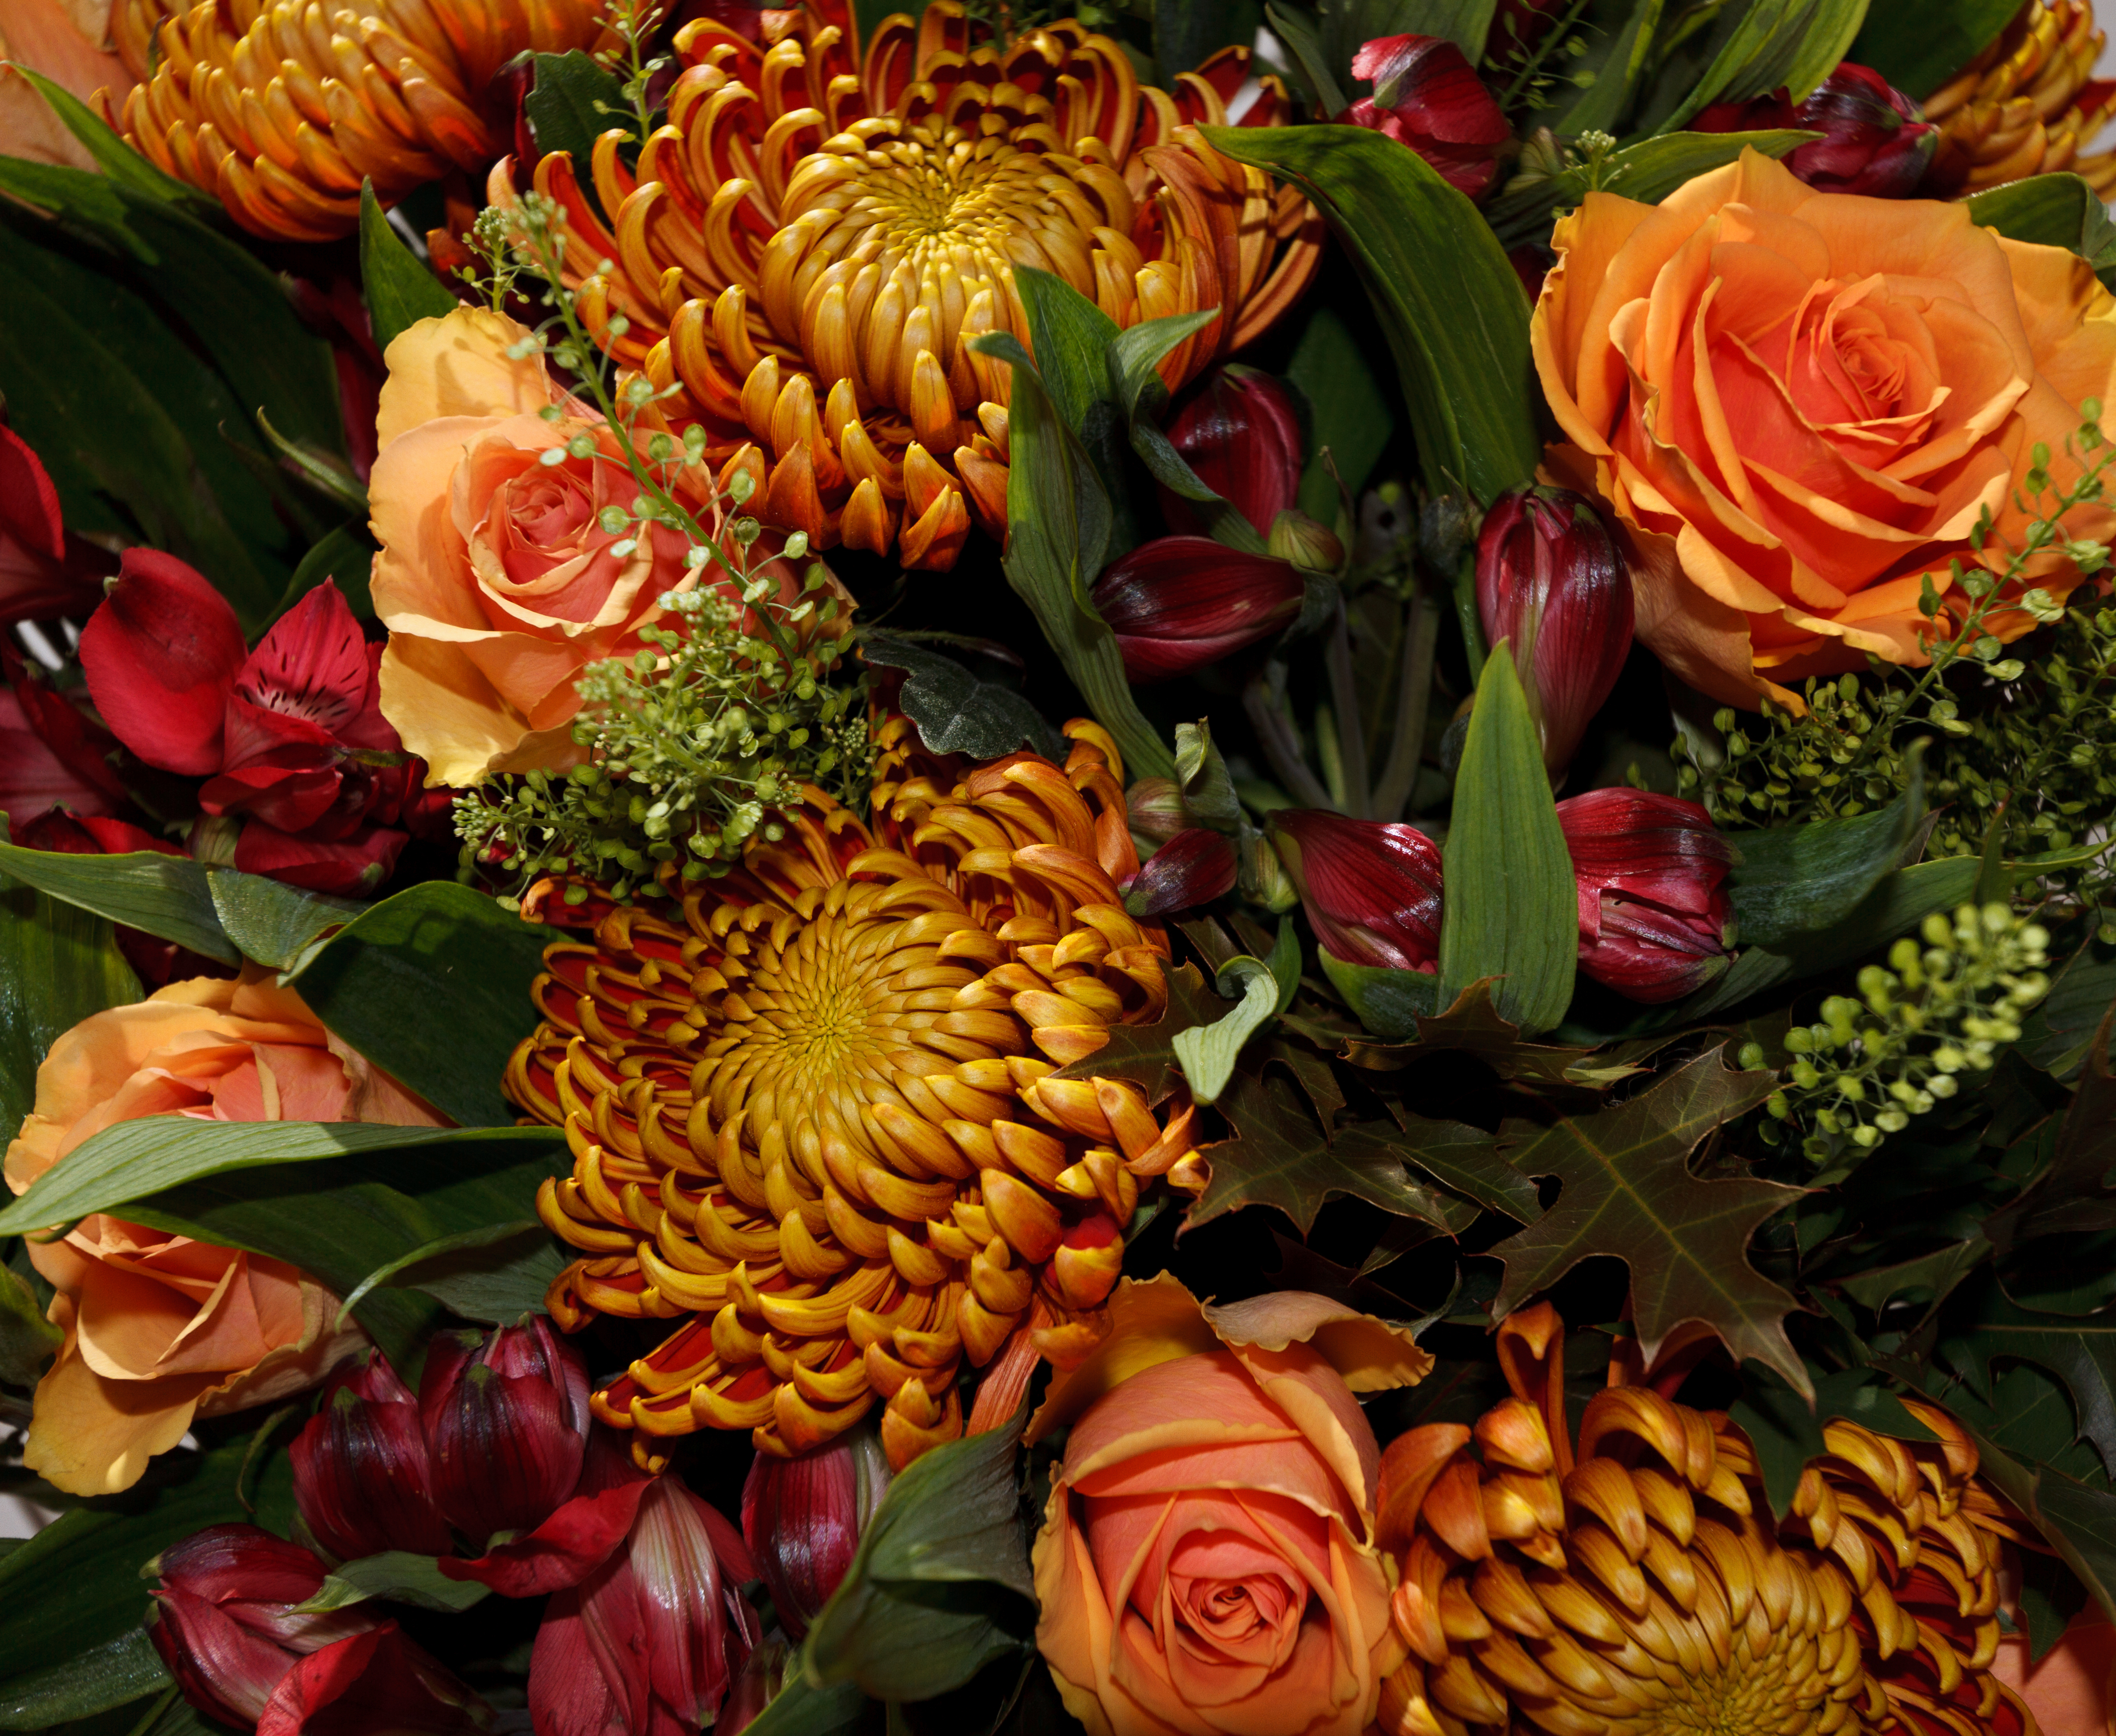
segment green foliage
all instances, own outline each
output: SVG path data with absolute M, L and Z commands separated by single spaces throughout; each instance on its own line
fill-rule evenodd
M 108 921 L 0 875 L 0 1141 L 12 1141 L 32 1105 L 36 1070 L 58 1036 L 91 1014 L 140 999 L 141 985 L 116 946 Z
M 1026 746 L 1061 762 L 1065 756 L 1065 739 L 1018 690 L 976 677 L 935 643 L 870 628 L 859 633 L 860 649 L 868 665 L 904 671 L 897 702 L 916 727 L 925 746 L 936 753 L 964 753 L 978 759 L 995 759 Z
M 1898 89 L 1922 102 L 1991 43 L 2019 9 L 2014 0 L 1918 0 L 1915 5 L 1882 2 L 1872 5 L 1847 56 L 1856 62 L 1873 67 Z
M 1864 1152 L 1957 1092 L 1962 1075 L 1989 1072 L 2001 1048 L 2020 1038 L 2022 1017 L 2046 993 L 2046 930 L 1996 902 L 1980 908 L 1964 903 L 1950 919 L 1935 912 L 1922 924 L 1923 947 L 1907 936 L 1891 948 L 1888 968 L 1870 963 L 1858 972 L 1859 999 L 1841 995 L 1824 999 L 1819 1022 L 1789 1031 L 1784 1042 L 1793 1055 L 1784 1087 L 1766 1105 L 1775 1120 L 1805 1134 L 1801 1149 L 1817 1164 Z
M 359 234 L 361 284 L 377 348 L 385 350 L 399 334 L 423 318 L 444 316 L 458 305 L 455 298 L 409 250 L 390 224 L 375 195 L 371 181 L 362 181 Z

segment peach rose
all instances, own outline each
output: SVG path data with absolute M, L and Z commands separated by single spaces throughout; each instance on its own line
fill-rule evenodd
M 37 1387 L 24 1463 L 63 1490 L 87 1496 L 118 1491 L 136 1482 L 151 1457 L 177 1444 L 195 1418 L 280 1398 L 310 1385 L 363 1341 L 357 1330 L 334 1330 L 338 1300 L 288 1265 L 97 1214 L 85 1218 L 62 1240 L 28 1245 L 32 1262 L 56 1290 L 49 1316 L 66 1334 L 54 1363 Z M 38 1072 L 34 1109 L 5 1155 L 5 1179 L 17 1195 L 97 1133 L 120 1122 L 171 1113 L 214 1121 L 357 1121 L 405 1126 L 446 1126 L 444 1119 L 329 1036 L 295 995 L 254 968 L 237 981 L 196 979 L 170 985 L 145 1001 L 95 1014 L 58 1039 Z
M 628 509 L 639 492 L 614 430 L 582 405 L 557 392 L 538 356 L 506 353 L 531 335 L 513 319 L 482 309 L 461 308 L 407 328 L 387 348 L 370 492 L 372 528 L 380 544 L 370 583 L 376 612 L 391 634 L 380 667 L 381 708 L 410 751 L 429 762 L 429 783 L 467 786 L 493 773 L 569 766 L 582 757 L 569 727 L 581 705 L 574 684 L 587 664 L 637 650 L 639 630 L 659 614 L 659 597 L 694 583 L 683 536 L 665 526 L 610 532 L 600 521 L 606 507 Z M 591 456 L 543 461 L 581 437 L 594 444 Z M 702 493 L 691 510 L 711 517 L 712 503 Z
M 2047 444 L 2059 485 L 2079 474 L 2063 448 L 2091 397 L 2116 406 L 2116 302 L 2070 251 L 2012 241 L 1976 226 L 1963 205 L 1817 193 L 1773 161 L 1749 151 L 1736 163 L 1692 181 L 1657 207 L 1596 192 L 1555 229 L 1557 258 L 1534 310 L 1532 343 L 1542 384 L 1568 443 L 1550 451 L 1549 472 L 1610 503 L 1632 554 L 1639 636 L 1681 677 L 1721 700 L 1752 707 L 1765 696 L 1799 711 L 1792 681 L 1863 667 L 1868 652 L 1897 664 L 1925 664 L 1931 626 L 1918 606 L 1926 575 L 1957 620 L 1970 602 L 1950 582 L 1949 560 L 2001 569 L 2031 517 L 2014 499 L 2038 442 Z M 2059 596 L 2079 582 L 2078 571 L 2054 550 L 2036 557 L 2031 581 Z M 2026 611 L 1997 609 L 1985 629 L 2009 640 L 2036 625 Z M 2104 535 L 2116 515 L 2083 507 L 2068 522 L 2075 535 Z M 1980 553 L 1968 539 L 1987 510 L 1998 532 Z
M 1067 1708 L 1095 1736 L 1354 1736 L 1373 1719 L 1381 1683 L 1404 1655 L 1391 1629 L 1389 1572 L 1372 1544 L 1379 1449 L 1354 1394 L 1419 1380 L 1433 1363 L 1405 1335 L 1318 1295 L 1281 1292 L 1223 1308 L 1203 1307 L 1174 1279 L 1122 1284 L 1110 1302 L 1114 1330 L 1092 1358 L 1055 1380 L 1028 1438 L 1071 1426 L 1033 1561 L 1041 1613 L 1037 1639 Z

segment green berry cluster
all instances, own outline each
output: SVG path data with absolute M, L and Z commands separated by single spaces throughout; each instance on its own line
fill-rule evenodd
M 630 657 L 591 664 L 577 683 L 583 705 L 573 732 L 586 759 L 568 773 L 534 772 L 466 792 L 456 805 L 465 876 L 498 874 L 518 892 L 546 874 L 573 876 L 568 898 L 578 902 L 591 880 L 621 898 L 661 896 L 664 865 L 680 864 L 680 878 L 692 881 L 725 873 L 752 837 L 783 837 L 780 813 L 812 784 L 860 811 L 874 760 L 861 682 L 840 673 L 851 613 L 820 567 L 810 567 L 800 600 L 789 607 L 770 595 L 766 581 L 751 581 L 739 604 L 720 586 L 704 586 L 660 597 L 666 622 L 642 630 L 642 647 Z M 771 617 L 770 633 L 745 631 L 745 605 L 752 622 Z
M 1990 1072 L 2003 1047 L 2019 1039 L 2022 1017 L 2047 991 L 2047 933 L 2041 925 L 1998 902 L 1928 916 L 1919 937 L 1904 936 L 1891 948 L 1887 967 L 1869 964 L 1857 975 L 1858 995 L 1826 998 L 1816 1023 L 1789 1031 L 1784 1042 L 1792 1056 L 1782 1086 L 1768 1100 L 1764 1136 L 1775 1144 L 1798 1136 L 1806 1156 L 1817 1164 L 1856 1158 L 1958 1091 L 1961 1075 Z

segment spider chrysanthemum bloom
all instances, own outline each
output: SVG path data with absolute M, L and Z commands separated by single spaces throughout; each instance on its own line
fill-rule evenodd
M 1555 1371 L 1562 1367 L 1562 1327 L 1547 1304 L 1502 1325 L 1498 1353 L 1514 1393 L 1470 1427 L 1428 1424 L 1393 1441 L 1382 1459 L 1378 1541 L 1401 1562 L 1394 1619 L 1412 1656 L 1384 1686 L 1378 1728 L 1387 1736 L 1822 1736 L 1901 1731 L 1906 1736 L 2036 1736 L 2033 1716 L 1990 1669 L 1998 1648 L 1999 1505 L 1976 1480 L 1976 1452 L 1960 1428 L 1937 1408 L 1906 1401 L 1938 1444 L 1899 1442 L 1841 1420 L 1824 1425 L 1825 1454 L 1808 1463 L 1784 1520 L 1773 1522 L 1750 1441 L 1725 1415 L 1675 1404 L 1649 1386 L 1611 1386 L 1590 1399 L 1572 1440 Z
M 1224 50 L 1169 93 L 1141 85 L 1121 45 L 1070 20 L 1024 31 L 1005 44 L 978 41 L 958 0 L 886 19 L 864 46 L 844 0 L 761 14 L 763 41 L 704 17 L 678 32 L 666 118 L 628 168 L 615 132 L 603 135 L 591 164 L 600 216 L 565 155 L 547 156 L 535 172 L 537 189 L 559 203 L 571 234 L 564 266 L 587 324 L 609 353 L 673 395 L 660 406 L 674 425 L 703 426 L 716 461 L 753 443 L 769 465 L 761 515 L 821 546 L 897 550 L 907 567 L 951 567 L 976 514 L 996 535 L 1005 525 L 1009 369 L 970 347 L 987 332 L 1030 337 L 1013 274 L 1017 264 L 1056 273 L 1125 328 L 1147 318 L 1217 309 L 1218 317 L 1176 345 L 1159 366 L 1171 389 L 1263 331 L 1307 285 L 1318 255 L 1320 223 L 1300 195 L 1210 149 L 1195 126 L 1220 122 L 1249 72 L 1247 50 Z M 1268 77 L 1244 123 L 1285 117 L 1283 87 Z M 490 194 L 504 205 L 513 189 L 495 169 Z
M 2087 152 L 2116 111 L 2116 83 L 2094 77 L 2105 34 L 2096 29 L 2091 0 L 2027 0 L 1996 39 L 1924 104 L 1926 117 L 1941 126 L 1939 143 L 1925 185 L 1953 197 L 2036 174 L 2069 170 L 2086 178 L 2104 199 L 2116 192 L 2116 151 Z
M 455 169 L 478 174 L 507 148 L 512 122 L 494 80 L 515 55 L 607 46 L 605 0 L 209 0 L 182 10 L 158 0 L 118 0 L 112 26 L 121 51 L 143 79 L 126 101 L 121 126 L 131 145 L 164 172 L 218 197 L 236 223 L 267 240 L 324 241 L 349 233 L 357 224 L 363 177 L 385 204 Z
M 725 878 L 682 884 L 669 913 L 545 898 L 545 919 L 592 929 L 550 947 L 535 994 L 545 1020 L 510 1066 L 509 1091 L 534 1117 L 565 1127 L 576 1159 L 572 1177 L 545 1184 L 539 1210 L 553 1231 L 585 1253 L 551 1287 L 550 1311 L 568 1328 L 597 1313 L 683 1322 L 665 1342 L 594 1396 L 597 1415 L 637 1432 L 635 1454 L 654 1460 L 656 1438 L 711 1427 L 752 1429 L 759 1448 L 781 1454 L 821 1444 L 886 1399 L 881 1438 L 898 1466 L 961 1431 L 960 1365 L 986 1367 L 1014 1338 L 1063 1362 L 1098 1343 L 1141 1183 L 1175 1169 L 1191 1151 L 1191 1109 L 1161 1118 L 1134 1085 L 1052 1073 L 1094 1055 L 1113 1025 L 1155 1021 L 1166 1008 L 1166 935 L 1125 914 L 1116 881 L 1135 869 L 1116 748 L 1096 725 L 1075 723 L 1065 766 L 1026 752 L 973 769 L 926 755 L 902 718 L 885 723 L 868 823 L 819 794 Z

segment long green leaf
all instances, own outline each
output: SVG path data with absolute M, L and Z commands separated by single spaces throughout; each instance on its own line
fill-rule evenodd
M 499 1088 L 515 1045 L 533 1031 L 538 1016 L 529 994 L 551 935 L 502 909 L 492 898 L 454 883 L 428 881 L 369 907 L 305 960 L 288 979 L 320 1020 L 357 1052 L 463 1126 L 496 1127 L 513 1123 L 518 1113 Z
M 0 1730 L 47 1731 L 70 1719 L 83 1718 L 118 1706 L 167 1686 L 171 1679 L 145 1628 L 136 1628 L 76 1656 L 21 1674 L 0 1685 Z
M 0 843 L 0 869 L 55 898 L 182 946 L 225 964 L 240 963 L 242 954 L 226 932 L 215 907 L 205 867 L 191 859 L 145 851 L 106 856 L 83 856 L 35 850 Z
M 1292 128 L 1203 128 L 1215 149 L 1299 183 L 1321 209 L 1358 261 L 1394 352 L 1427 485 L 1436 493 L 1459 485 L 1484 503 L 1532 476 L 1539 453 L 1526 296 L 1497 238 L 1474 204 L 1415 154 L 1378 134 L 1357 127 L 1311 126 Z
M 1585 18 L 1591 27 L 1581 39 L 1587 52 L 1571 71 L 1571 80 L 1582 93 L 1549 121 L 1555 133 L 1572 138 L 1590 131 L 1617 133 L 1650 67 L 1666 0 L 1603 0 L 1590 7 Z
M 35 1072 L 58 1038 L 94 1013 L 141 999 L 140 984 L 116 947 L 110 923 L 88 912 L 0 876 L 0 1141 L 13 1139 L 34 1102 Z
M 1965 201 L 1974 220 L 2013 240 L 2067 248 L 2086 259 L 2105 283 L 2116 276 L 2116 223 L 2111 222 L 2107 207 L 2090 184 L 2074 173 L 2041 174 L 1985 190 Z
M 14 76 L 27 79 L 68 130 L 85 148 L 101 173 L 113 181 L 211 222 L 223 216 L 218 201 L 159 170 L 127 144 L 85 103 L 40 73 L 17 61 L 12 65 Z
M 1879 71 L 1894 86 L 1922 102 L 1991 43 L 2021 8 L 2011 0 L 1884 0 L 1871 7 L 1846 57 Z
M 1778 158 L 1821 135 L 1798 129 L 1723 134 L 1677 132 L 1644 139 L 1609 154 L 1598 166 L 1571 168 L 1522 191 L 1504 194 L 1485 208 L 1488 218 L 1502 241 L 1509 244 L 1548 240 L 1553 211 L 1578 203 L 1591 188 L 1608 191 L 1643 203 L 1658 203 L 1690 179 L 1732 162 L 1750 148 Z
M 20 1233 L 67 1224 L 91 1214 L 155 1196 L 188 1182 L 245 1169 L 323 1161 L 364 1153 L 420 1154 L 444 1166 L 476 1160 L 485 1147 L 554 1152 L 565 1145 L 562 1131 L 545 1127 L 433 1128 L 350 1123 L 218 1123 L 170 1114 L 122 1122 L 91 1137 L 0 1211 L 0 1234 Z
M 359 237 L 362 290 L 378 347 L 386 349 L 394 338 L 421 319 L 445 315 L 458 305 L 456 299 L 412 253 L 392 227 L 375 195 L 371 181 L 362 181 Z
M 1498 977 L 1493 1002 L 1502 1016 L 1530 1037 L 1557 1025 L 1571 1001 L 1578 945 L 1578 899 L 1573 871 L 1543 763 L 1539 734 L 1516 674 L 1510 650 L 1502 643 L 1488 657 L 1478 691 L 1456 780 L 1455 799 L 1444 852 L 1440 1001 L 1446 1005 L 1482 978 Z
M 1741 853 L 1728 877 L 1740 940 L 1787 952 L 1804 936 L 1825 930 L 1842 918 L 1899 862 L 1924 813 L 1922 771 L 1914 761 L 1910 785 L 1888 806 L 1859 816 L 1742 833 L 1735 840 Z
M 1393 431 L 1396 420 L 1388 398 L 1344 321 L 1329 308 L 1318 308 L 1300 337 L 1286 369 L 1286 377 L 1307 399 L 1311 414 L 1313 454 L 1300 481 L 1300 509 L 1325 525 L 1335 521 L 1339 508 L 1339 485 L 1357 499 Z

